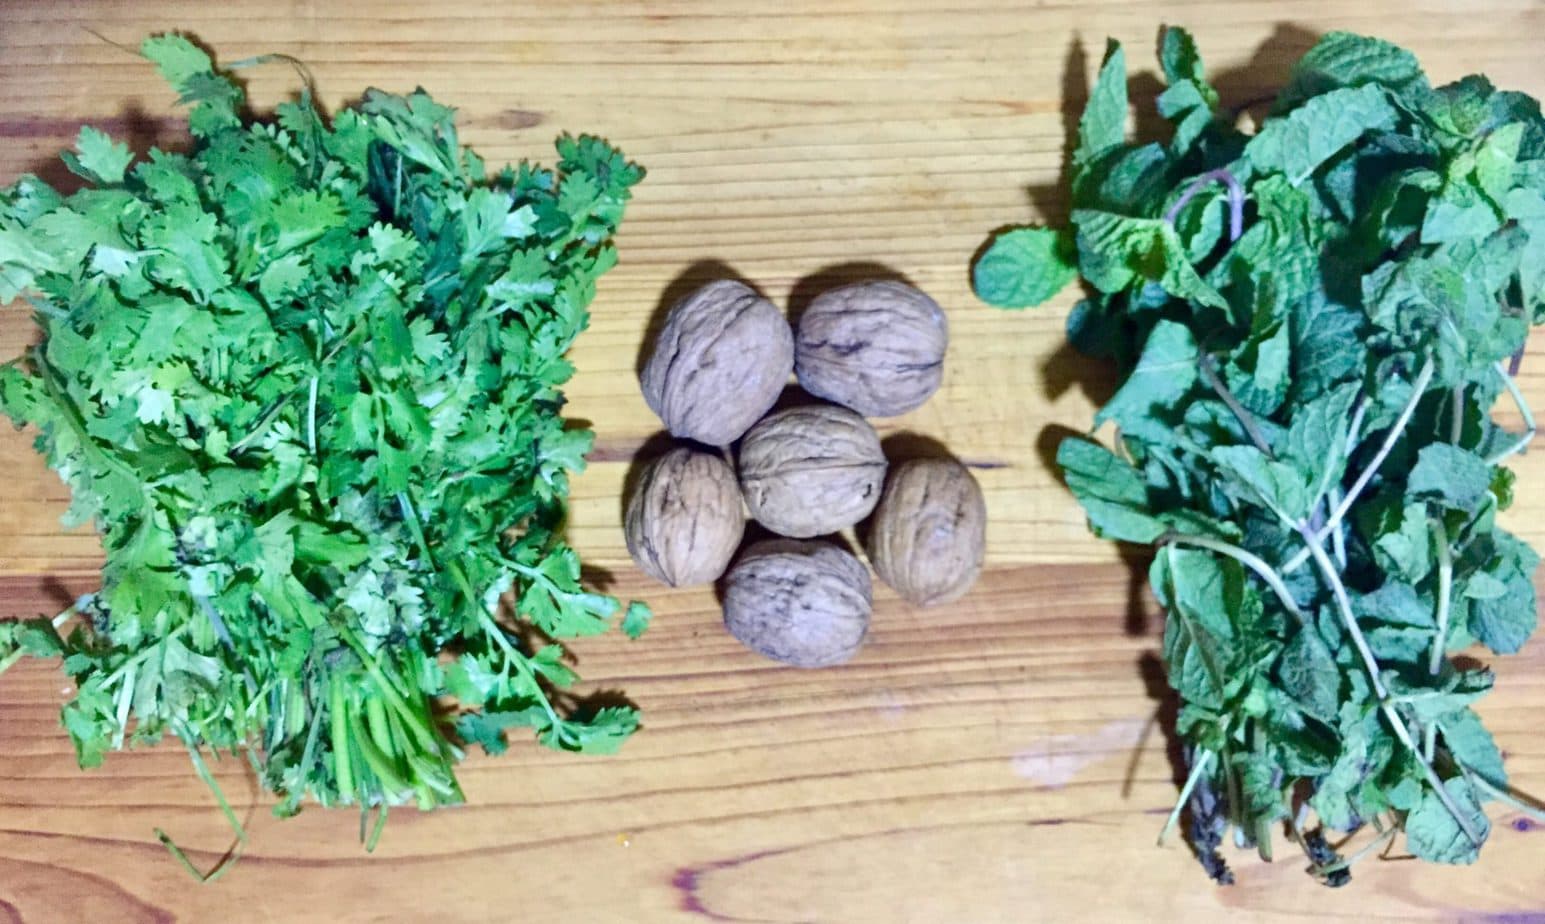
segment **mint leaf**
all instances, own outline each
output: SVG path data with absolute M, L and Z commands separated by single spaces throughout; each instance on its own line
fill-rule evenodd
M 1161 321 L 1154 328 L 1134 369 L 1123 385 L 1095 417 L 1096 426 L 1113 420 L 1126 435 L 1153 434 L 1157 429 L 1168 433 L 1170 427 L 1155 418 L 1155 411 L 1172 407 L 1192 388 L 1197 376 L 1198 350 L 1189 330 L 1176 322 Z
M 1397 93 L 1426 88 L 1427 83 L 1418 61 L 1412 53 L 1393 44 L 1379 39 L 1346 32 L 1326 33 L 1294 66 L 1287 84 L 1278 96 L 1278 110 L 1288 109 L 1308 99 L 1338 89 L 1377 84 Z
M 1101 445 L 1079 438 L 1067 438 L 1058 445 L 1057 462 L 1070 489 L 1083 507 L 1096 534 L 1112 540 L 1145 543 L 1154 541 L 1166 532 L 1166 525 L 1148 513 L 1147 487 L 1136 470 Z
M 1253 446 L 1225 446 L 1212 449 L 1211 458 L 1240 494 L 1251 502 L 1267 508 L 1287 523 L 1296 523 L 1307 515 L 1310 498 L 1309 486 L 1303 474 L 1291 465 L 1273 460 Z
M 1073 154 L 1073 164 L 1076 170 L 1084 169 L 1109 150 L 1124 143 L 1128 103 L 1124 52 L 1119 44 L 1113 40 L 1108 43 L 1105 56 L 1089 100 L 1078 124 L 1078 142 Z
M 1259 169 L 1283 173 L 1294 186 L 1300 185 L 1328 160 L 1369 132 L 1388 130 L 1395 125 L 1396 111 L 1389 101 L 1387 91 L 1375 84 L 1334 90 L 1312 98 L 1284 117 L 1267 123 L 1244 148 L 1245 157 Z
M 1472 510 L 1478 505 L 1489 490 L 1492 480 L 1490 467 L 1476 454 L 1445 443 L 1434 443 L 1422 448 L 1408 480 L 1407 489 L 1412 496 L 1437 502 L 1448 508 L 1458 510 Z
M 1077 241 L 1084 273 L 1091 283 L 1103 291 L 1116 292 L 1142 280 L 1154 282 L 1170 295 L 1194 300 L 1205 306 L 1227 310 L 1228 304 L 1195 270 L 1173 226 L 1161 220 L 1132 218 L 1094 210 L 1075 210 L 1071 219 L 1078 232 Z
M 1407 816 L 1405 826 L 1407 846 L 1418 858 L 1437 863 L 1467 865 L 1478 859 L 1479 849 L 1460 827 L 1436 793 L 1429 791 Z M 1484 839 L 1490 833 L 1490 824 L 1471 785 L 1461 777 L 1445 781 L 1445 788 L 1472 828 Z
M 999 234 L 973 267 L 973 286 L 978 297 L 995 307 L 1022 308 L 1041 304 L 1063 289 L 1077 274 L 1071 259 L 1072 249 L 1062 234 L 1047 228 L 1018 228 Z

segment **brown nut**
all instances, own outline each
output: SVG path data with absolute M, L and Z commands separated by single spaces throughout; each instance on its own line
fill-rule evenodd
M 961 463 L 946 459 L 918 459 L 893 467 L 871 523 L 868 540 L 870 560 L 880 578 L 907 600 L 923 607 L 954 600 L 970 589 L 982 568 L 985 546 L 986 510 L 982 490 L 971 473 Z
M 721 279 L 704 286 L 673 306 L 640 378 L 645 400 L 673 435 L 720 447 L 732 443 L 773 406 L 792 372 L 793 338 L 788 324 L 776 306 L 739 282 Z
M 867 416 L 889 417 L 905 413 L 922 405 L 940 386 L 948 335 L 945 313 L 927 294 L 897 281 L 873 281 L 846 285 L 823 293 L 815 298 L 799 320 L 795 351 L 795 370 L 802 387 L 810 393 L 845 406 Z
M 775 539 L 755 543 L 731 569 L 724 581 L 724 621 L 729 632 L 745 646 L 769 658 L 803 668 L 823 667 L 848 661 L 861 645 L 869 624 L 872 607 L 872 586 L 868 570 L 853 555 L 828 542 Z
M 671 587 L 710 583 L 722 575 L 741 540 L 745 522 L 740 493 L 731 466 L 717 455 L 678 447 L 647 464 L 628 503 L 624 522 L 626 543 L 633 560 L 649 575 Z
M 862 417 L 847 409 L 829 405 L 790 408 L 770 415 L 750 429 L 742 441 L 739 454 L 740 483 L 752 516 L 773 532 L 798 539 L 832 533 L 858 522 L 871 512 L 879 500 L 887 464 L 876 432 Z

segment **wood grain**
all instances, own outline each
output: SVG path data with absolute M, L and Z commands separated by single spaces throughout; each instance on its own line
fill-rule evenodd
M 49 665 L 23 665 L 0 680 L 0 920 L 472 920 L 524 916 L 566 921 L 999 921 L 1160 918 L 1286 920 L 1322 913 L 1427 920 L 1545 921 L 1539 830 L 1505 815 L 1481 865 L 1460 870 L 1371 863 L 1340 893 L 1313 886 L 1290 858 L 1269 867 L 1238 856 L 1239 886 L 1211 888 L 1182 848 L 1151 845 L 1176 789 L 1156 713 L 1155 630 L 1141 583 L 1108 545 L 1093 540 L 1047 462 L 1059 435 L 1083 427 L 1110 383 L 1061 345 L 1066 300 L 1036 313 L 997 314 L 970 298 L 966 268 L 988 229 L 1066 212 L 1057 182 L 1066 130 L 1106 34 L 1122 39 L 1140 71 L 1161 22 L 1191 25 L 1227 101 L 1268 94 L 1315 35 L 1337 27 L 1377 33 L 1414 49 L 1437 81 L 1484 69 L 1499 84 L 1544 96 L 1542 3 L 1439 0 L 1344 2 L 886 1 L 487 3 L 468 0 L 238 3 L 8 1 L 0 15 L 0 183 L 29 170 L 60 179 L 55 154 L 87 120 L 145 146 L 178 143 L 172 95 L 141 61 L 89 33 L 132 46 L 149 30 L 186 28 L 231 60 L 276 50 L 306 59 L 329 106 L 342 105 L 370 84 L 400 90 L 420 84 L 461 109 L 466 139 L 492 161 L 551 157 L 550 139 L 562 129 L 602 132 L 650 169 L 619 240 L 624 263 L 603 281 L 592 328 L 576 348 L 571 410 L 601 434 L 591 470 L 576 482 L 572 536 L 587 560 L 615 575 L 617 593 L 648 595 L 661 617 L 644 642 L 597 638 L 577 647 L 588 687 L 624 690 L 645 709 L 647 729 L 614 760 L 576 759 L 526 746 L 465 765 L 469 807 L 427 815 L 399 811 L 374 857 L 358 849 L 354 815 L 313 811 L 280 823 L 235 765 L 219 777 L 252 816 L 251 841 L 238 868 L 213 888 L 193 885 L 153 838 L 160 825 L 205 864 L 227 849 L 228 831 L 179 751 L 163 748 L 115 756 L 93 773 L 78 772 L 56 716 L 67 690 Z M 633 375 L 644 333 L 671 296 L 715 274 L 736 273 L 795 309 L 824 286 L 884 270 L 909 277 L 948 307 L 953 334 L 944 388 L 926 407 L 883 428 L 939 439 L 977 468 L 990 508 L 989 568 L 975 594 L 941 611 L 918 611 L 882 594 L 870 643 L 851 666 L 816 673 L 780 669 L 741 650 L 722 630 L 711 594 L 648 587 L 626 559 L 618 524 L 620 490 L 632 455 L 656 432 Z M 93 536 L 57 526 L 68 495 L 31 452 L 29 434 L 0 434 L 0 618 L 51 611 L 93 585 L 99 553 Z M 1545 644 L 1498 663 L 1499 688 L 1484 709 L 1521 785 L 1545 791 L 1538 711 L 1545 703 Z M 1535 543 L 1545 542 L 1545 465 L 1539 452 L 1518 460 L 1520 500 L 1508 523 Z M 249 76 L 253 100 L 266 106 L 295 89 L 289 70 L 260 68 Z M 18 354 L 33 336 L 24 311 L 0 311 L 0 359 Z M 1545 400 L 1545 355 L 1534 349 L 1522 380 L 1532 402 Z M 1140 76 L 1134 98 L 1152 97 L 1153 79 Z

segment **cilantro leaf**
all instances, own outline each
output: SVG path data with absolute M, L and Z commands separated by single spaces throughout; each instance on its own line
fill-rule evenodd
M 25 293 L 38 308 L 41 345 L 18 363 L 0 366 L 0 410 L 37 430 L 37 446 L 70 487 L 72 522 L 95 522 L 105 553 L 101 590 L 78 605 L 86 619 L 65 638 L 46 622 L 0 625 L 0 671 L 18 656 L 61 657 L 78 690 L 61 714 L 82 766 L 96 766 L 109 752 L 174 735 L 194 754 L 246 753 L 287 816 L 305 804 L 434 807 L 463 800 L 454 772 L 461 753 L 436 715 L 447 699 L 458 699 L 457 738 L 497 754 L 515 726 L 558 748 L 612 753 L 639 724 L 633 709 L 577 710 L 556 691 L 577 682 L 560 646 L 527 647 L 526 637 L 594 634 L 611 628 L 619 601 L 583 588 L 579 558 L 561 538 L 570 475 L 582 468 L 593 437 L 561 419 L 570 345 L 586 326 L 597 279 L 617 262 L 611 240 L 642 171 L 600 138 L 561 136 L 557 171 L 525 164 L 493 174 L 457 140 L 454 111 L 427 95 L 378 92 L 326 119 L 308 88 L 271 117 L 250 115 L 240 85 L 186 37 L 155 35 L 141 49 L 177 92 L 195 141 L 186 153 L 151 152 L 136 165 L 127 147 L 88 127 L 64 161 L 91 185 L 64 197 L 31 176 L 0 192 L 0 301 Z M 620 622 L 631 636 L 648 622 L 648 608 L 634 603 Z

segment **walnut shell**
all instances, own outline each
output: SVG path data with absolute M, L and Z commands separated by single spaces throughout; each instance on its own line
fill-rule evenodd
M 739 488 L 730 465 L 717 455 L 679 447 L 647 464 L 628 503 L 623 521 L 628 552 L 643 571 L 669 586 L 711 583 L 722 575 L 743 536 L 745 521 Z
M 739 479 L 751 516 L 772 531 L 789 537 L 806 538 L 835 532 L 860 521 L 872 511 L 879 500 L 887 466 L 877 433 L 862 417 L 847 409 L 829 405 L 789 408 L 766 417 L 746 434 L 739 450 Z
M 719 280 L 706 285 L 673 306 L 640 378 L 645 400 L 673 435 L 720 447 L 732 443 L 771 408 L 789 379 L 792 370 L 793 335 L 779 308 L 746 286 L 733 280 Z
M 917 459 L 894 466 L 870 526 L 868 541 L 870 560 L 880 578 L 911 603 L 928 606 L 959 598 L 973 585 L 982 567 L 985 547 L 986 511 L 982 490 L 970 471 L 952 459 Z
M 773 539 L 753 544 L 729 572 L 724 581 L 724 621 L 729 632 L 745 646 L 769 658 L 803 668 L 814 668 L 842 663 L 854 656 L 866 634 L 872 610 L 872 586 L 868 571 L 856 557 L 828 542 Z
M 866 416 L 890 417 L 918 408 L 940 387 L 948 336 L 946 315 L 937 303 L 922 291 L 895 281 L 873 281 L 846 285 L 823 293 L 815 298 L 799 320 L 795 351 L 795 370 L 802 388 L 814 395 L 846 406 Z

